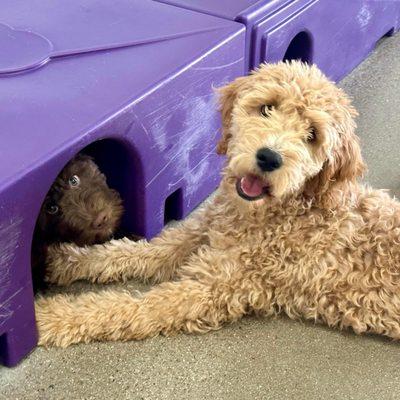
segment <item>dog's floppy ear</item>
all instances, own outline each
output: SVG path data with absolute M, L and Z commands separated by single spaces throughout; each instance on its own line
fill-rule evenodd
M 362 176 L 366 169 L 366 166 L 363 160 L 358 136 L 356 136 L 354 118 L 357 114 L 356 110 L 348 104 L 340 111 L 345 117 L 338 120 L 333 129 L 335 129 L 338 142 L 334 147 L 330 156 L 325 163 L 320 173 L 309 182 L 306 188 L 307 193 L 324 201 L 324 204 L 329 207 L 333 205 L 338 204 L 343 200 L 343 190 L 350 184 L 355 182 L 358 178 Z
M 354 121 L 354 118 L 357 114 L 356 110 L 351 106 L 347 106 L 346 110 L 349 116 L 337 126 L 337 129 L 341 142 L 338 149 L 334 153 L 334 164 L 336 164 L 335 171 L 333 178 L 338 182 L 355 182 L 357 178 L 361 177 L 364 174 L 366 167 L 362 157 L 359 139 L 355 132 L 356 125 Z
M 239 77 L 232 82 L 216 90 L 219 96 L 219 109 L 221 113 L 222 119 L 222 137 L 219 142 L 217 146 L 217 153 L 222 155 L 226 154 L 229 140 L 231 137 L 230 128 L 231 130 L 232 116 L 232 110 L 238 94 L 243 86 L 248 77 Z

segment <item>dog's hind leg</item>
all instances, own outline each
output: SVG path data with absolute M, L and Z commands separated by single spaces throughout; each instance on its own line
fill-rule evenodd
M 127 239 L 113 240 L 105 244 L 86 247 L 81 247 L 71 244 L 64 244 L 52 246 L 48 250 L 46 273 L 46 280 L 51 283 L 62 285 L 67 285 L 77 280 L 88 280 L 101 283 L 123 280 L 134 278 L 156 282 L 170 280 L 174 275 L 177 269 L 192 252 L 196 251 L 199 246 L 206 242 L 205 230 L 200 216 L 191 218 L 174 227 L 165 229 L 160 235 L 148 242 L 144 240 L 137 242 Z
M 165 282 L 154 288 L 142 297 L 134 297 L 128 293 L 108 290 L 98 293 L 87 293 L 76 296 L 68 295 L 59 295 L 52 297 L 38 299 L 36 303 L 36 316 L 40 339 L 39 344 L 45 346 L 55 346 L 66 347 L 75 343 L 97 341 L 138 340 L 161 334 L 169 335 L 180 331 L 189 333 L 196 332 L 204 332 L 219 328 L 223 322 L 231 321 L 240 317 L 245 311 L 245 305 L 239 303 L 235 296 L 235 301 L 228 305 L 221 294 L 217 295 L 211 287 L 193 280 L 172 282 Z

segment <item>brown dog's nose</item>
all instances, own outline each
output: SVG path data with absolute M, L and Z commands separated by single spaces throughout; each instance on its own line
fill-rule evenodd
M 99 213 L 92 223 L 92 227 L 95 229 L 100 229 L 104 227 L 107 223 L 108 221 L 108 217 L 107 213 L 103 211 Z
M 256 156 L 257 164 L 260 169 L 264 172 L 270 172 L 275 170 L 281 167 L 282 163 L 282 158 L 280 154 L 270 149 L 265 147 L 258 150 Z

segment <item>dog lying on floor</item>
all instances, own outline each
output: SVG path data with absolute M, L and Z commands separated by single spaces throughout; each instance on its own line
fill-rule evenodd
M 343 329 L 349 327 L 358 333 L 370 332 L 400 339 L 400 204 L 383 191 L 373 190 L 356 182 L 365 170 L 353 119 L 356 114 L 344 92 L 332 83 L 316 68 L 297 62 L 262 66 L 250 76 L 239 78 L 220 90 L 224 133 L 217 150 L 228 157 L 222 183 L 212 203 L 182 224 L 164 231 L 151 241 L 114 240 L 106 244 L 82 248 L 67 244 L 52 248 L 48 260 L 48 280 L 59 285 L 67 285 L 76 280 L 84 279 L 102 283 L 130 279 L 151 280 L 157 284 L 147 293 L 137 297 L 120 290 L 39 298 L 36 305 L 40 345 L 64 347 L 78 342 L 143 339 L 162 333 L 168 335 L 177 332 L 207 332 L 252 313 L 268 316 L 284 311 L 290 318 L 303 318 Z

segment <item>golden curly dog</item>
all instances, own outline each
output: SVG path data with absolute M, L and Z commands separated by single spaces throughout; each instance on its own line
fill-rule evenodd
M 356 114 L 344 92 L 333 84 L 315 67 L 295 62 L 262 66 L 250 76 L 239 78 L 221 90 L 221 108 L 223 120 L 223 137 L 217 149 L 228 157 L 220 189 L 211 204 L 181 225 L 167 229 L 151 241 L 114 240 L 106 244 L 82 248 L 67 244 L 51 249 L 48 280 L 62 286 L 81 279 L 102 283 L 137 278 L 160 283 L 141 296 L 113 290 L 75 295 L 61 295 L 38 299 L 36 311 L 41 345 L 67 346 L 75 343 L 99 340 L 129 340 L 179 332 L 203 332 L 220 328 L 222 324 L 235 321 L 247 314 L 254 313 L 268 316 L 282 311 L 292 318 L 303 318 L 341 328 L 351 327 L 356 333 L 369 332 L 400 338 L 400 204 L 383 192 L 358 184 L 357 179 L 364 170 L 353 118 Z

